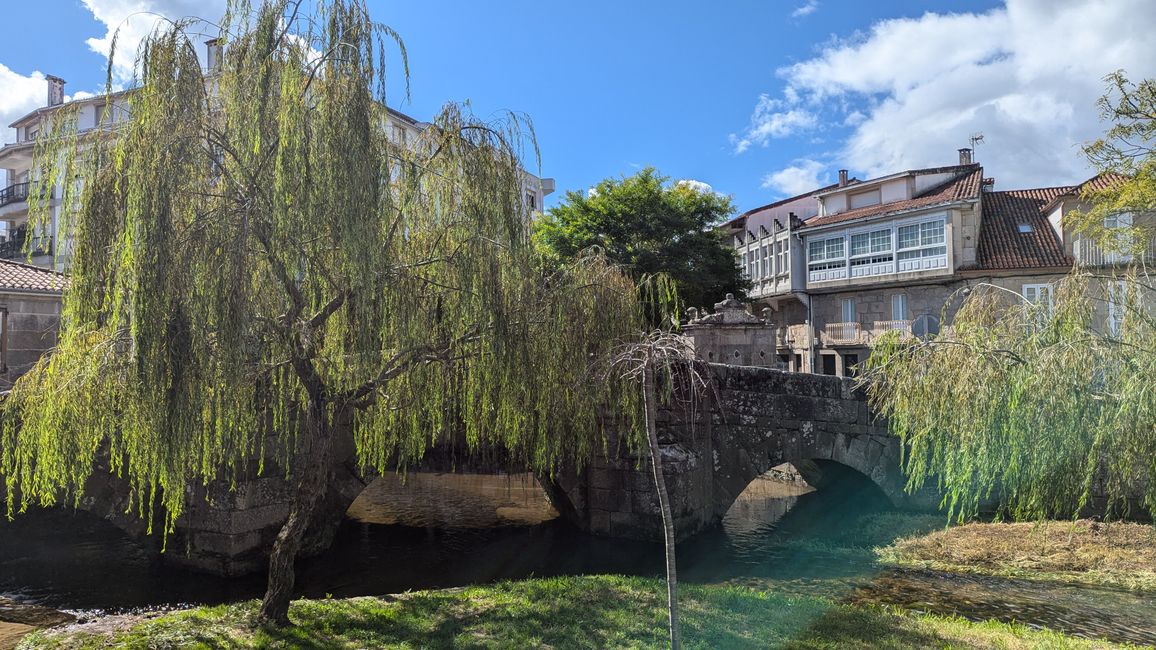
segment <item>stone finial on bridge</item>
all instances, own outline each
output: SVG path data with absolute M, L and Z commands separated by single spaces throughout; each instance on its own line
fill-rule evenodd
M 771 319 L 771 309 L 762 309 L 759 317 L 750 312 L 745 304 L 728 293 L 725 299 L 714 304 L 713 314 L 704 310 L 687 310 L 690 318 L 683 331 L 691 340 L 697 357 L 704 361 L 747 366 L 779 367 L 783 364 L 777 353 L 776 342 L 776 329 Z

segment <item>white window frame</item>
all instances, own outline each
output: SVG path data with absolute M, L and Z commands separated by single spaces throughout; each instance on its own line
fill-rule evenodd
M 930 218 L 925 217 L 894 223 L 896 272 L 900 273 L 947 268 L 947 254 L 949 243 L 947 229 L 947 220 L 945 215 L 937 215 Z M 919 241 L 917 245 L 903 246 L 900 233 L 903 228 L 918 227 Z M 924 239 L 924 228 L 928 225 L 938 225 L 942 237 L 941 241 L 927 243 Z M 904 255 L 917 252 L 919 256 L 903 259 Z M 941 248 L 942 252 L 927 254 Z
M 1043 314 L 1046 318 L 1050 318 L 1054 307 L 1054 287 L 1052 283 L 1031 283 L 1022 285 L 1022 295 L 1026 304 L 1030 308 L 1036 308 L 1041 304 L 1041 300 L 1046 297 L 1046 309 L 1043 310 Z
M 870 228 L 862 228 L 848 231 L 848 238 L 849 270 L 851 277 L 862 277 L 891 274 L 895 272 L 894 227 L 890 225 L 883 227 L 876 225 Z M 867 253 L 854 253 L 853 246 L 854 239 L 861 236 L 867 236 Z M 886 235 L 879 240 L 885 240 L 886 248 L 876 250 L 877 241 L 874 236 L 879 234 Z
M 841 279 L 846 279 L 848 270 L 847 249 L 848 239 L 845 232 L 837 235 L 830 235 L 820 238 L 806 239 L 807 247 L 808 273 L 809 281 L 821 281 Z M 839 255 L 828 255 L 830 243 L 838 240 L 841 251 Z M 812 244 L 822 243 L 822 253 L 818 256 L 813 256 Z
M 892 295 L 891 306 L 891 310 L 892 320 L 897 321 L 903 321 L 908 320 L 907 315 L 908 311 L 907 304 L 907 293 L 897 293 Z
M 845 298 L 841 300 L 841 322 L 846 323 L 850 323 L 857 322 L 857 317 L 855 299 L 853 298 Z
M 1125 281 L 1110 281 L 1107 287 L 1107 309 L 1106 322 L 1108 333 L 1112 336 L 1120 336 L 1126 316 L 1128 286 Z

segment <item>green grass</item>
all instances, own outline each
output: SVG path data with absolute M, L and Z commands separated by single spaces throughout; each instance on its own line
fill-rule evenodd
M 372 648 L 657 648 L 665 646 L 664 588 L 660 580 L 611 576 L 592 576 L 526 580 L 453 590 L 417 592 L 388 597 L 295 601 L 290 615 L 297 625 L 287 630 L 270 630 L 253 627 L 256 602 L 201 608 L 167 615 L 98 634 L 70 630 L 62 633 L 39 632 L 25 639 L 21 648 L 76 649 L 119 648 L 157 650 L 184 648 L 228 649 L 269 648 L 337 649 Z M 1084 648 L 1121 647 L 1069 638 L 1058 633 L 996 623 L 976 624 L 959 619 L 901 613 L 897 610 L 835 604 L 819 598 L 790 598 L 740 587 L 685 585 L 680 592 L 685 647 L 691 648 Z

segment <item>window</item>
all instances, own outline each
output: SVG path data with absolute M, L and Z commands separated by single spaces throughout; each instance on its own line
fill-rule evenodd
M 1019 233 L 1026 234 L 1034 232 L 1034 228 L 1030 224 L 1024 223 L 1020 223 L 1016 226 Z
M 769 252 L 769 244 L 763 244 L 761 247 L 761 274 L 763 278 L 771 276 L 771 270 L 770 266 L 771 262 Z
M 1119 336 L 1122 332 L 1127 306 L 1127 284 L 1123 281 L 1113 281 L 1108 286 L 1107 319 L 1107 325 L 1108 333 L 1112 336 Z
M 853 298 L 846 298 L 841 301 L 841 308 L 842 322 L 846 323 L 855 322 L 856 318 L 855 302 Z
M 528 207 L 532 210 L 536 210 L 537 208 L 536 194 L 533 192 L 526 192 L 526 203 Z
M 853 378 L 858 376 L 859 354 L 843 354 L 843 360 L 844 376 Z
M 808 241 L 808 259 L 809 277 L 811 281 L 820 281 L 846 278 L 845 241 L 843 236 L 832 238 Z
M 849 195 L 849 209 L 855 209 L 880 204 L 881 200 L 880 189 L 876 189 L 869 191 Z
M 1030 310 L 1035 312 L 1039 315 L 1040 324 L 1051 317 L 1052 305 L 1052 285 L 1045 283 L 1043 284 L 1025 284 L 1022 288 L 1022 294 Z
M 945 223 L 942 218 L 919 223 L 900 226 L 898 230 L 898 272 L 940 268 L 946 267 Z
M 851 235 L 851 274 L 856 277 L 892 273 L 894 269 L 893 262 L 891 228 Z
M 900 293 L 892 295 L 892 313 L 891 318 L 896 321 L 907 320 L 907 297 L 905 293 Z
M 1120 232 L 1113 233 L 1108 239 L 1108 243 L 1104 258 L 1105 262 L 1111 264 L 1130 261 L 1131 257 L 1130 252 L 1133 243 L 1131 225 L 1132 227 L 1132 213 L 1122 212 L 1106 216 L 1104 220 L 1105 229 L 1110 230 L 1120 229 Z

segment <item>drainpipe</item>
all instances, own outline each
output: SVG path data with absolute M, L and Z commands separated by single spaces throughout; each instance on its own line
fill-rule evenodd
M 813 317 L 812 294 L 807 294 L 807 307 L 808 345 L 809 366 L 811 374 L 817 374 L 816 344 L 817 340 L 813 323 Z

